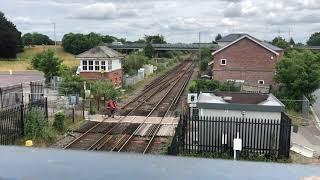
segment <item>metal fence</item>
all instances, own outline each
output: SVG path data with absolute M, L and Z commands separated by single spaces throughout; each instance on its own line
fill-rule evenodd
M 41 109 L 47 118 L 48 117 L 47 104 L 47 100 L 48 99 L 44 98 L 36 101 L 31 102 L 27 104 L 20 104 L 20 106 L 17 106 L 10 108 L 0 110 L 0 145 L 5 145 L 14 144 L 17 139 L 18 138 L 23 136 L 24 134 L 24 128 L 29 116 L 30 112 L 35 108 Z
M 237 137 L 237 133 L 242 140 L 242 151 L 240 152 L 240 156 L 244 157 L 252 155 L 263 155 L 268 158 L 278 158 L 283 157 L 288 158 L 290 150 L 291 119 L 283 113 L 281 120 L 252 119 L 246 118 L 207 117 L 202 117 L 194 116 L 196 117 L 181 116 L 170 148 L 169 149 L 169 154 L 174 155 L 184 152 L 187 153 L 216 152 L 229 154 L 231 157 L 233 154 L 233 139 Z
M 18 85 L 9 86 L 5 87 L 0 87 L 0 109 L 6 108 L 9 107 L 13 107 L 21 104 L 23 101 L 22 92 L 23 94 L 23 88 L 22 84 L 18 84 Z

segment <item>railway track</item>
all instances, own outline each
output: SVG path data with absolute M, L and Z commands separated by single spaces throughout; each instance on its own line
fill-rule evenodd
M 135 152 L 147 153 L 153 142 L 159 129 L 160 129 L 162 120 L 172 112 L 173 107 L 177 103 L 191 76 L 193 71 L 193 63 L 189 62 L 186 62 L 180 66 L 178 66 L 171 71 L 153 81 L 152 83 L 145 87 L 142 93 L 121 108 L 127 110 L 122 113 L 123 117 L 120 118 L 117 123 L 106 125 L 106 119 L 94 125 L 79 137 L 74 140 L 64 147 L 64 149 L 102 150 L 105 151 L 127 151 L 130 149 L 130 145 L 137 134 L 145 124 L 148 117 L 155 116 L 161 117 L 161 121 L 157 124 L 151 125 L 152 126 L 147 134 L 149 135 L 144 142 L 144 148 L 139 148 Z M 127 117 L 131 115 L 138 115 L 136 113 L 146 115 L 146 118 L 140 123 L 123 123 L 122 121 Z

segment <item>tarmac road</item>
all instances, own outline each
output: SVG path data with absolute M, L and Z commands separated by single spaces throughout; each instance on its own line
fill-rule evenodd
M 9 71 L 0 71 L 0 87 L 2 87 L 19 84 L 24 83 L 30 83 L 31 81 L 35 81 L 44 80 L 44 76 L 42 72 L 38 71 L 17 71 L 12 73 L 12 75 L 10 75 Z

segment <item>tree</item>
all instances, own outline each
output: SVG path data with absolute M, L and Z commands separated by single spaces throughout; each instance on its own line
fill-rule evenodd
M 157 44 L 166 44 L 167 42 L 165 40 L 164 36 L 157 34 L 159 35 L 145 35 L 144 40 L 145 38 L 146 43 Z
M 200 63 L 200 71 L 203 72 L 207 70 L 208 69 L 208 65 L 209 61 L 207 60 L 202 60 Z
M 307 42 L 307 45 L 312 46 L 320 46 L 320 32 L 315 32 L 317 33 L 312 34 Z
M 72 70 L 72 69 L 64 65 L 61 65 L 60 68 L 59 73 L 63 80 L 60 86 L 59 92 L 62 94 L 78 94 L 80 95 L 85 92 L 84 91 L 83 89 L 84 79 L 81 77 L 75 74 Z
M 34 33 L 31 34 L 29 33 L 24 34 L 22 37 L 23 44 L 26 46 L 29 45 L 53 45 L 54 43 L 54 41 L 52 40 L 46 35 L 34 32 Z
M 283 49 L 289 49 L 290 46 L 288 42 L 283 38 L 279 36 L 280 37 L 277 37 L 272 40 L 272 44 Z
M 113 36 L 107 35 L 106 35 L 102 37 L 102 42 L 106 43 L 110 43 L 115 42 L 117 38 Z
M 91 85 L 91 91 L 94 96 L 98 100 L 102 97 L 103 97 L 107 100 L 110 99 L 114 99 L 118 97 L 119 95 L 119 91 L 115 89 L 111 82 L 110 81 L 96 80 L 98 81 L 93 81 Z
M 16 58 L 16 54 L 21 51 L 23 50 L 22 42 L 21 37 L 21 32 L 18 31 L 16 27 L 12 22 L 8 21 L 4 15 L 4 13 L 0 12 L 0 57 L 7 58 Z
M 284 86 L 285 90 L 281 95 L 291 99 L 301 99 L 303 94 L 312 99 L 311 93 L 318 89 L 320 85 L 320 54 L 315 54 L 308 50 L 304 50 L 300 51 L 292 50 L 283 60 L 279 61 L 276 67 L 276 74 L 274 78 L 276 82 Z
M 221 39 L 222 37 L 220 33 L 215 37 L 215 41 L 217 41 Z
M 190 92 L 195 93 L 201 91 L 231 91 L 235 92 L 240 91 L 240 88 L 233 83 L 229 82 L 221 82 L 216 80 L 212 80 L 196 79 L 198 80 L 193 80 L 189 89 Z
M 60 67 L 62 63 L 62 60 L 55 56 L 54 51 L 53 51 L 50 49 L 46 50 L 44 50 L 44 51 L 35 55 L 32 59 L 31 63 L 34 68 L 43 72 L 46 79 L 46 83 L 47 81 L 48 83 L 53 76 L 57 76 L 61 73 L 59 73 Z
M 291 45 L 295 45 L 295 42 L 291 36 L 289 43 Z
M 153 47 L 149 42 L 144 48 L 144 53 L 146 57 L 151 58 L 152 58 L 155 52 L 154 48 Z
M 79 54 L 94 47 L 98 45 L 102 42 L 102 39 L 100 35 L 95 33 L 91 33 L 87 35 L 81 34 L 67 33 L 69 34 L 65 34 L 62 40 L 62 45 L 65 51 L 74 54 Z
M 138 54 L 133 53 L 125 57 L 125 58 L 122 63 L 122 66 L 124 73 L 131 75 L 132 75 L 136 74 L 139 69 L 145 64 L 148 62 L 148 58 L 141 53 L 136 53 Z
M 212 51 L 210 47 L 204 47 L 200 49 L 201 55 L 201 60 L 205 60 L 210 61 L 212 57 L 211 52 L 212 54 Z

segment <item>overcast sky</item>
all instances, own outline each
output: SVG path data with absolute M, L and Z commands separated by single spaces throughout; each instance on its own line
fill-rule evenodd
M 198 41 L 198 32 L 202 32 L 201 38 L 203 42 L 208 42 L 213 40 L 217 33 L 224 35 L 234 32 L 243 32 L 248 33 L 260 39 L 269 40 L 276 36 L 280 35 L 288 39 L 290 33 L 296 42 L 305 42 L 312 33 L 316 31 L 320 31 L 320 5 L 319 0 L 84 0 L 83 0 L 1 0 L 0 11 L 3 11 L 8 19 L 14 22 L 22 33 L 33 32 L 41 32 L 53 38 L 53 27 L 52 22 L 55 22 L 57 27 L 57 40 L 61 40 L 64 34 L 70 32 L 88 33 L 93 32 L 112 35 L 125 38 L 128 40 L 135 40 L 141 38 L 146 34 L 163 34 L 168 42 L 194 42 Z

